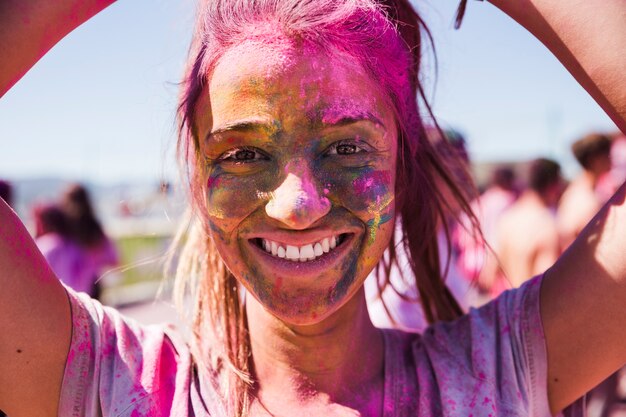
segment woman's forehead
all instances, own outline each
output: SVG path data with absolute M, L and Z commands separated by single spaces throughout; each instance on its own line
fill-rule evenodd
M 359 81 L 374 84 L 356 59 L 337 52 L 329 52 L 309 43 L 298 45 L 286 41 L 282 43 L 276 42 L 266 43 L 259 40 L 250 40 L 229 49 L 218 61 L 210 76 L 210 88 L 236 86 L 242 89 L 271 88 L 292 87 L 297 86 L 304 89 L 301 93 L 305 93 L 307 88 L 318 88 L 329 81 L 334 81 L 331 86 L 339 88 L 345 88 L 360 84 L 351 82 L 356 77 Z
M 356 117 L 377 119 L 382 123 L 394 113 L 380 88 L 357 62 L 339 54 L 331 53 L 314 48 L 290 45 L 259 45 L 255 42 L 248 42 L 228 51 L 217 63 L 209 79 L 210 107 L 214 126 L 230 123 L 238 118 L 270 116 L 274 118 L 299 116 L 313 123 L 335 123 L 343 118 Z

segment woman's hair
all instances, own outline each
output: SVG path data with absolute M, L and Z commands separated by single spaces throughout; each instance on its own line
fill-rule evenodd
M 69 222 L 69 230 L 72 238 L 80 245 L 84 247 L 96 247 L 103 243 L 105 239 L 104 231 L 93 210 L 88 192 L 85 187 L 79 184 L 71 184 L 65 191 L 62 196 L 60 205 L 67 217 Z
M 218 60 L 230 48 L 248 39 L 251 30 L 271 23 L 275 33 L 330 53 L 341 53 L 357 61 L 390 100 L 398 126 L 398 152 L 396 184 L 396 205 L 402 232 L 402 242 L 414 274 L 415 283 L 424 313 L 429 322 L 454 319 L 463 313 L 442 279 L 437 241 L 437 227 L 442 224 L 449 238 L 445 220 L 452 210 L 439 185 L 444 183 L 472 219 L 466 195 L 456 186 L 450 167 L 457 162 L 452 158 L 441 159 L 427 138 L 423 119 L 433 119 L 420 82 L 420 61 L 424 40 L 432 41 L 425 25 L 407 0 L 205 0 L 200 2 L 197 24 L 191 46 L 178 109 L 179 130 L 178 153 L 183 163 L 190 192 L 194 220 L 189 230 L 181 231 L 179 238 L 185 245 L 178 261 L 175 296 L 180 305 L 186 294 L 191 293 L 192 350 L 195 359 L 223 391 L 229 415 L 247 415 L 254 391 L 254 383 L 251 373 L 251 351 L 244 308 L 236 280 L 221 260 L 210 237 L 207 223 L 206 192 L 207 174 L 195 123 L 197 105 Z M 385 257 L 377 267 L 382 289 L 389 283 L 389 273 L 396 260 L 396 250 L 393 237 Z

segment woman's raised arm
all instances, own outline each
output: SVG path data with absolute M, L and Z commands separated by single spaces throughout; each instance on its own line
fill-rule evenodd
M 0 98 L 39 60 L 39 59 L 67 34 L 110 4 L 114 0 L 56 0 L 52 1 L 40 0 L 31 1 L 17 0 L 1 0 L 0 5 L 0 71 Z
M 27 416 L 56 416 L 64 368 L 67 357 L 71 334 L 70 308 L 65 291 L 50 269 L 25 228 L 15 213 L 0 198 L 0 408 L 12 417 Z M 112 2 L 108 0 L 31 0 L 2 0 L 0 6 L 0 96 L 5 94 L 44 54 L 69 32 Z
M 626 362 L 626 218 L 626 185 L 624 185 L 582 232 L 576 241 L 546 274 L 542 289 L 541 308 L 548 352 L 548 392 L 552 411 L 560 410 L 590 389 Z M 526 28 L 545 44 L 622 130 L 626 130 L 626 0 L 576 0 L 564 1 L 542 0 L 489 0 Z
M 626 0 L 571 0 L 565 1 L 543 0 L 488 0 L 502 10 L 532 33 L 552 52 L 613 120 L 619 129 L 626 132 L 626 77 L 624 73 L 626 66 Z
M 0 198 L 0 408 L 11 416 L 55 416 L 59 397 L 62 378 L 70 341 L 71 328 L 69 303 L 65 292 L 16 214 Z

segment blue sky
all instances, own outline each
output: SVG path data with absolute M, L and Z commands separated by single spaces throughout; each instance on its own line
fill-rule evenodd
M 177 87 L 192 25 L 194 2 L 190 0 L 121 0 L 68 36 L 45 57 L 0 101 L 0 176 L 14 179 L 50 176 L 110 183 L 158 180 L 163 177 L 173 178 L 176 174 L 172 152 L 175 136 L 174 115 Z M 472 157 L 477 160 L 518 160 L 541 156 L 555 157 L 565 164 L 567 173 L 576 169 L 568 152 L 570 142 L 592 129 L 615 130 L 615 126 L 586 93 L 536 39 L 486 2 L 469 2 L 465 21 L 460 32 L 451 28 L 457 1 L 432 0 L 417 3 L 434 35 L 439 59 L 439 70 L 436 87 L 433 92 L 431 75 L 427 79 L 436 114 L 444 125 L 457 128 L 467 136 Z

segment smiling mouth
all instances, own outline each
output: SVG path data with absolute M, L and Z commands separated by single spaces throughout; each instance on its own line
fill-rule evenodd
M 256 246 L 262 249 L 271 256 L 295 262 L 304 262 L 313 261 L 323 257 L 327 254 L 332 252 L 344 242 L 349 235 L 349 232 L 337 235 L 330 236 L 316 242 L 300 246 L 290 245 L 262 238 L 256 238 L 251 240 Z

